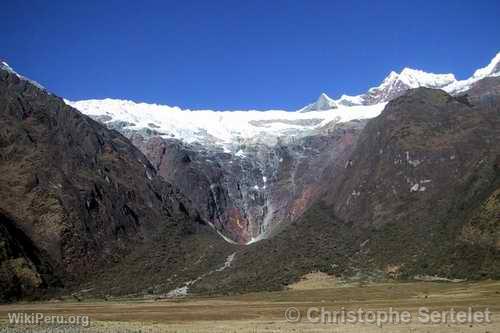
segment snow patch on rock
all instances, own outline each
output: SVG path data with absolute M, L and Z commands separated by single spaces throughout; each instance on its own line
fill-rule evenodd
M 166 295 L 167 298 L 174 298 L 185 297 L 187 296 L 189 291 L 189 287 L 187 286 L 182 286 L 184 287 L 177 288 L 168 292 Z

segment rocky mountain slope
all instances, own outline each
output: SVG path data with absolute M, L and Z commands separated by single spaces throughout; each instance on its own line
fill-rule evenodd
M 325 170 L 332 167 L 350 151 L 364 123 L 363 121 L 354 121 L 340 124 L 333 123 L 317 130 L 314 135 L 289 141 L 280 142 L 273 146 L 262 144 L 247 145 L 243 153 L 235 155 L 218 150 L 212 150 L 199 144 L 186 144 L 178 140 L 155 137 L 147 139 L 138 134 L 131 135 L 131 139 L 149 158 L 164 178 L 178 185 L 190 198 L 206 219 L 211 222 L 223 237 L 230 242 L 243 243 L 250 243 L 269 236 L 283 223 L 296 219 L 321 192 L 320 178 Z
M 344 279 L 421 278 L 433 277 L 467 279 L 500 278 L 500 150 L 497 143 L 500 139 L 500 104 L 479 98 L 472 103 L 463 97 L 453 97 L 442 91 L 420 88 L 411 91 L 389 103 L 381 115 L 369 121 L 359 137 L 355 148 L 346 159 L 347 167 L 333 176 L 325 172 L 323 179 L 327 190 L 301 217 L 276 236 L 244 248 L 237 254 L 230 271 L 200 282 L 197 287 L 201 293 L 216 288 L 235 291 L 249 291 L 265 289 L 280 289 L 312 271 L 323 271 Z M 500 87 L 500 78 L 488 79 L 488 92 L 495 91 Z
M 35 295 L 45 290 L 77 285 L 145 244 L 149 244 L 160 234 L 164 235 L 166 248 L 175 247 L 179 239 L 198 230 L 203 231 L 217 243 L 218 237 L 204 223 L 186 198 L 174 187 L 156 175 L 156 171 L 144 155 L 124 137 L 71 108 L 60 99 L 19 75 L 6 66 L 0 69 L 0 218 L 0 301 Z M 183 257 L 179 256 L 174 261 L 182 263 Z

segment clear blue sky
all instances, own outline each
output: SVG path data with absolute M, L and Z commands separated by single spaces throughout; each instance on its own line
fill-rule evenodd
M 166 104 L 192 108 L 235 109 L 266 109 L 273 108 L 296 109 L 313 100 L 323 91 L 335 98 L 342 93 L 357 94 L 378 83 L 392 70 L 400 70 L 406 66 L 434 72 L 453 72 L 460 78 L 466 78 L 478 67 L 485 65 L 500 49 L 500 1 L 333 1 L 306 0 L 198 1 L 56 1 L 24 1 L 2 0 L 0 17 L 0 56 L 19 72 L 39 82 L 58 95 L 74 100 L 111 97 Z

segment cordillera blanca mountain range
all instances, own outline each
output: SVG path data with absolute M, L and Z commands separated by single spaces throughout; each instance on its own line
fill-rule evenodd
M 469 79 L 459 80 L 452 74 L 436 74 L 408 68 L 390 74 L 378 85 L 357 96 L 341 95 L 336 99 L 322 93 L 316 101 L 296 111 L 237 111 L 191 110 L 168 106 L 112 99 L 72 101 L 53 95 L 49 89 L 17 73 L 5 61 L 0 64 L 0 302 L 73 293 L 96 295 L 154 295 L 158 297 L 175 297 L 190 294 L 219 294 L 282 289 L 311 272 L 319 271 L 345 279 L 420 279 L 431 276 L 448 279 L 500 279 L 500 52 L 485 67 L 476 70 Z

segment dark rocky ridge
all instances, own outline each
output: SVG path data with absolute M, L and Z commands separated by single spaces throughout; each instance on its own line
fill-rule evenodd
M 76 285 L 89 278 L 96 272 L 112 265 L 145 243 L 150 243 L 165 227 L 171 230 L 165 238 L 206 230 L 208 237 L 216 237 L 202 222 L 188 200 L 174 187 L 160 178 L 145 156 L 118 132 L 112 131 L 68 106 L 61 99 L 50 94 L 10 71 L 0 70 L 0 253 L 0 302 L 34 294 L 47 289 Z
M 454 98 L 441 91 L 418 88 L 391 102 L 380 116 L 368 123 L 351 158 L 353 166 L 334 182 L 332 194 L 324 201 L 333 207 L 336 215 L 343 220 L 375 227 L 398 236 L 390 240 L 382 238 L 379 244 L 368 245 L 374 258 L 408 275 L 424 274 L 463 277 L 498 277 L 499 246 L 494 243 L 471 242 L 466 245 L 471 252 L 467 255 L 462 252 L 465 229 L 472 216 L 486 214 L 492 218 L 487 222 L 494 234 L 488 236 L 498 239 L 500 209 L 496 195 L 500 185 L 498 164 L 500 149 L 497 144 L 500 139 L 500 104 L 483 103 L 479 97 L 473 105 L 462 97 Z M 380 253 L 385 253 L 391 257 L 383 258 Z M 496 85 L 500 87 L 500 79 L 496 79 Z

